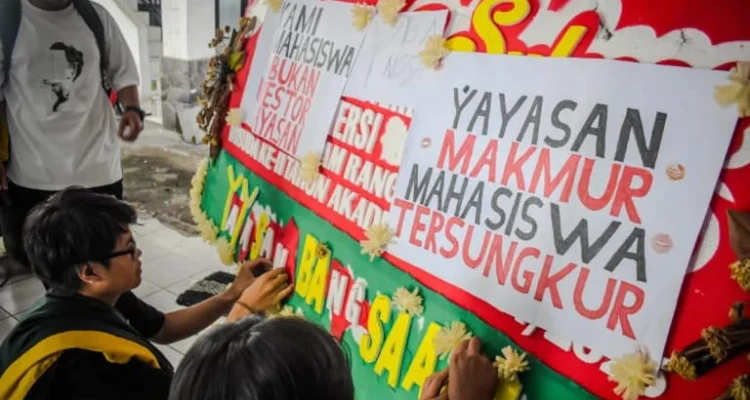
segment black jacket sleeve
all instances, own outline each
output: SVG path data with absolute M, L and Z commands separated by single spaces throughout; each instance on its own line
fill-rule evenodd
M 147 338 L 152 338 L 160 331 L 164 324 L 166 315 L 138 298 L 131 292 L 127 292 L 123 294 L 115 305 L 115 309 L 119 311 L 132 327 Z

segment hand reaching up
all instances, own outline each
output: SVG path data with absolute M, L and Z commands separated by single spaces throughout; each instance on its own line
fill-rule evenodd
M 432 375 L 424 382 L 421 400 L 491 400 L 494 396 L 498 380 L 497 371 L 488 358 L 481 353 L 481 341 L 476 337 L 462 343 L 453 350 L 448 369 Z M 447 390 L 440 392 L 447 382 Z
M 293 290 L 293 286 L 289 284 L 289 278 L 284 268 L 276 268 L 263 274 L 254 280 L 252 284 L 243 292 L 239 300 L 237 301 L 227 317 L 227 321 L 232 322 L 252 313 L 262 313 L 274 307 L 291 294 Z

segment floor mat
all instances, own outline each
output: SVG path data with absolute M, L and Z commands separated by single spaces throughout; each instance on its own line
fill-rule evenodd
M 227 272 L 217 271 L 204 278 L 196 283 L 187 290 L 179 295 L 176 301 L 179 305 L 189 307 L 213 296 L 224 292 L 235 279 L 235 275 Z

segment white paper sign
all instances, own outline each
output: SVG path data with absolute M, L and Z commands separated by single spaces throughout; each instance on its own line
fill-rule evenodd
M 397 244 L 389 247 L 390 253 L 465 291 L 496 308 L 614 358 L 635 351 L 638 344 L 646 348 L 655 360 L 661 360 L 682 282 L 735 126 L 736 109 L 719 107 L 713 100 L 714 85 L 726 83 L 726 72 L 598 60 L 536 58 L 463 53 L 449 54 L 443 69 L 424 89 L 408 136 L 389 219 L 397 234 Z
M 376 16 L 369 26 L 353 71 L 344 91 L 346 96 L 387 104 L 391 104 L 408 107 L 414 107 L 417 100 L 415 96 L 419 88 L 433 71 L 425 68 L 420 59 L 419 54 L 423 49 L 428 38 L 434 35 L 442 35 L 447 17 L 447 11 L 402 12 L 395 27 L 389 26 Z
M 258 23 L 261 24 L 259 35 L 257 40 L 252 59 L 248 60 L 251 64 L 244 91 L 240 107 L 246 123 L 250 124 L 254 119 L 249 118 L 255 115 L 257 108 L 261 84 L 264 80 L 267 67 L 271 52 L 271 46 L 280 19 L 277 14 L 265 8 L 264 3 L 257 3 L 252 10 L 254 15 L 257 12 Z M 259 8 L 264 8 L 261 10 L 256 10 Z
M 259 39 L 256 60 L 264 54 L 270 54 L 259 79 L 251 76 L 260 70 L 253 65 L 241 107 L 248 112 L 246 121 L 254 134 L 273 144 L 290 155 L 301 156 L 310 151 L 321 153 L 346 81 L 353 68 L 364 34 L 356 31 L 352 26 L 351 5 L 337 2 L 320 2 L 316 0 L 287 0 L 278 14 L 268 10 Z

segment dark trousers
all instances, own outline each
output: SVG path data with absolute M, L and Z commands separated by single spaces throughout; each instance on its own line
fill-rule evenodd
M 7 254 L 26 267 L 30 267 L 28 258 L 23 246 L 22 236 L 23 226 L 30 211 L 37 205 L 43 202 L 57 192 L 32 189 L 19 186 L 9 181 L 8 194 L 10 204 L 0 207 L 0 224 L 2 227 L 2 234 Z M 123 182 L 121 180 L 112 184 L 100 187 L 90 188 L 91 191 L 102 194 L 112 195 L 122 200 L 123 195 Z

